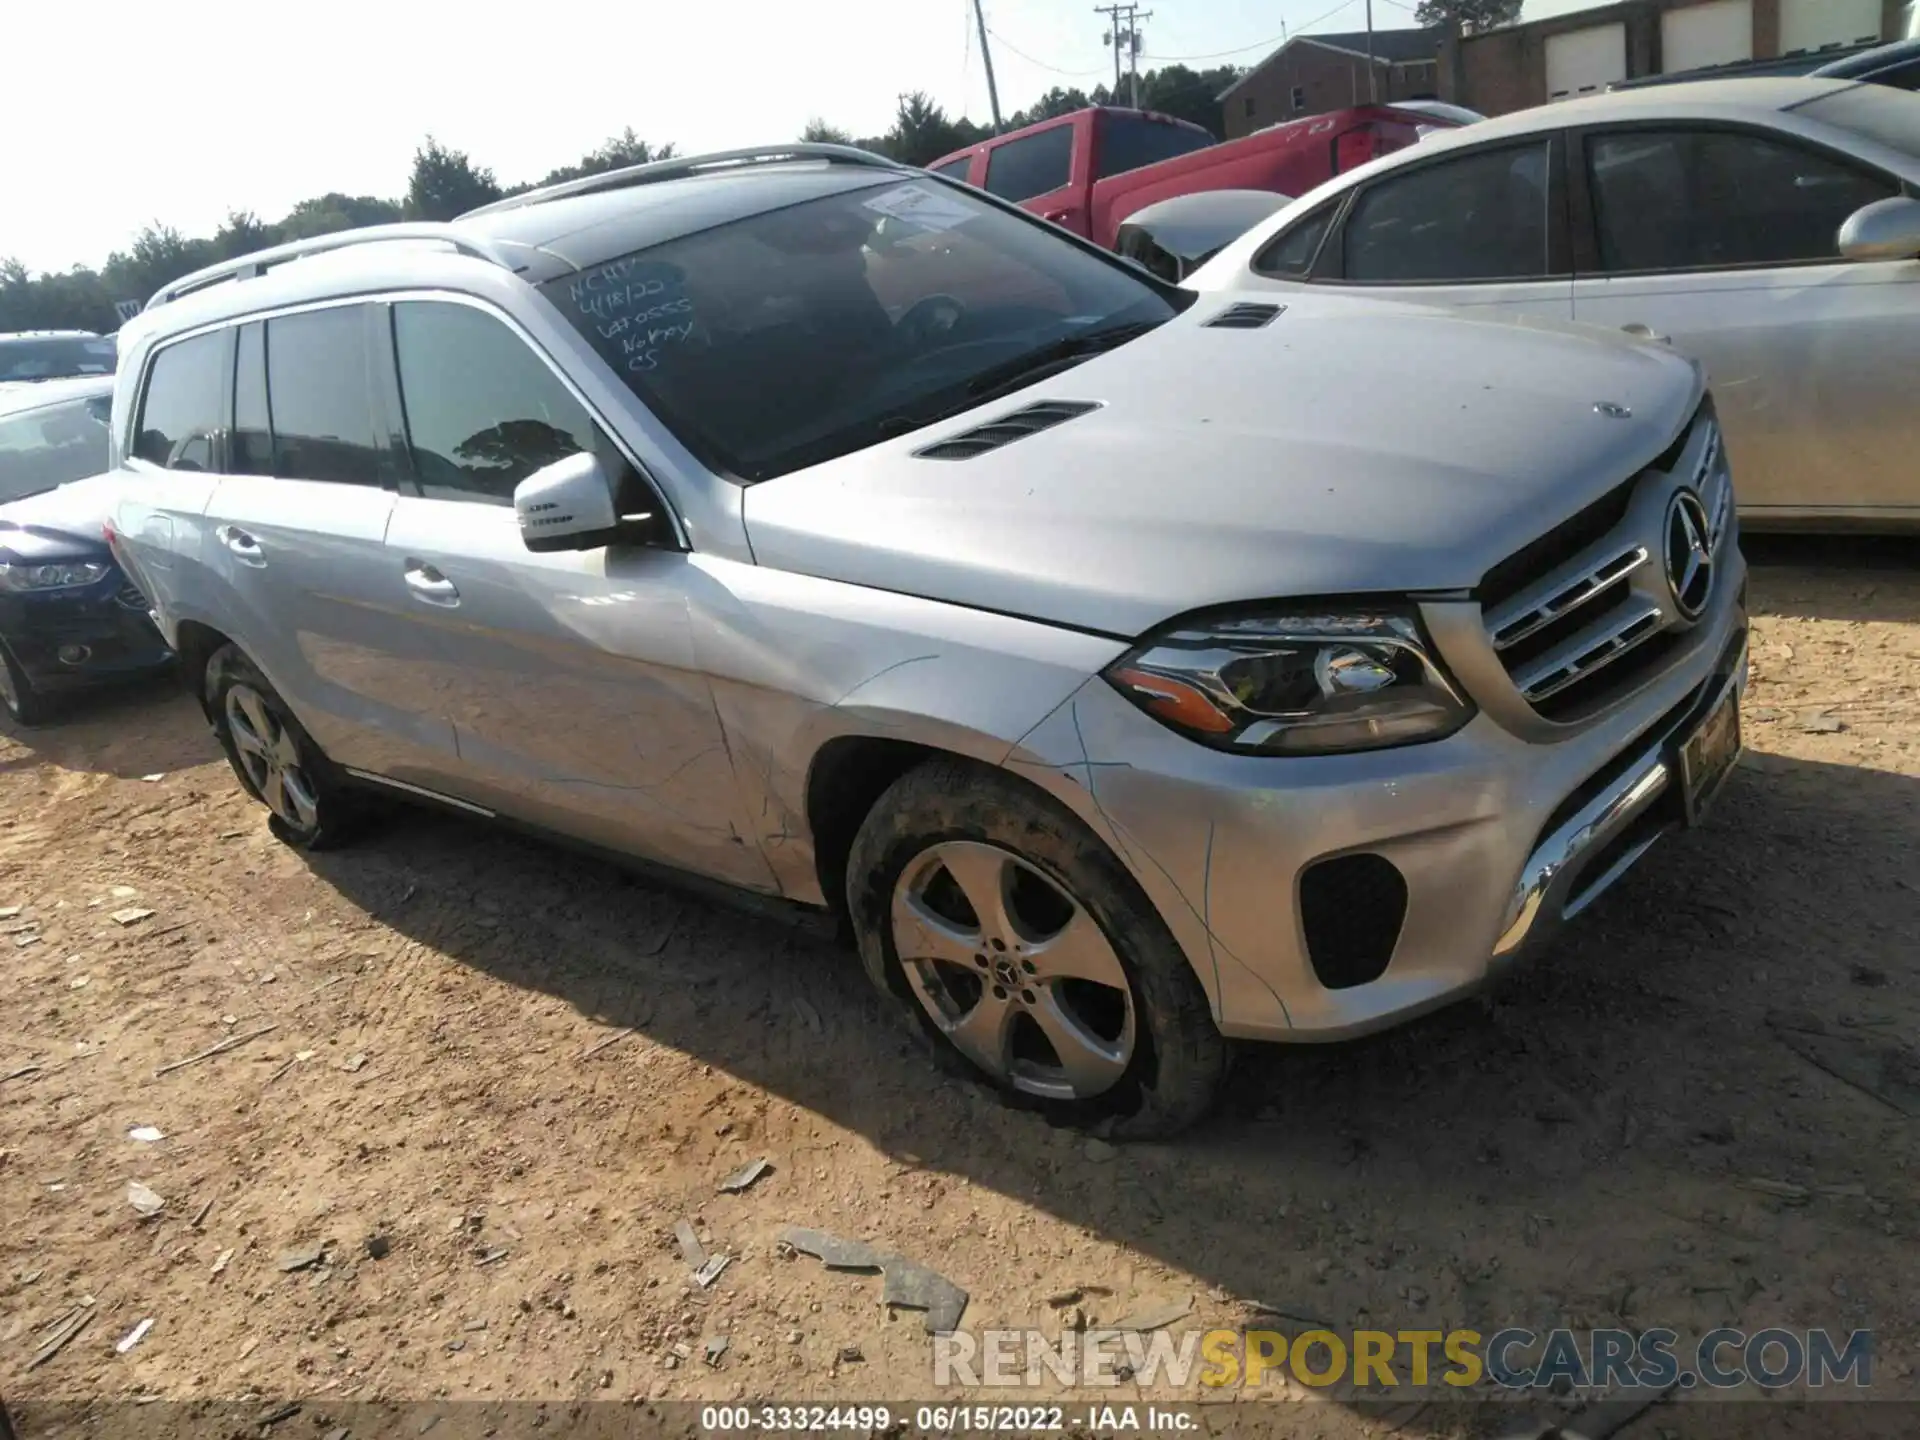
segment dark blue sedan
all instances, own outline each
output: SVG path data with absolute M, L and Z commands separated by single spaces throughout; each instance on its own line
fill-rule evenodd
M 103 533 L 115 481 L 107 479 L 111 375 L 0 388 L 0 700 L 17 723 L 35 725 L 52 718 L 61 693 L 147 674 L 166 665 L 172 657 L 151 619 L 147 601 L 120 570 L 106 544 Z

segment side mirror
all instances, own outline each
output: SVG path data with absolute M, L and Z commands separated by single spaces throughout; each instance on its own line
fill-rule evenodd
M 1853 213 L 1842 225 L 1837 239 L 1840 252 L 1846 259 L 1868 261 L 1904 260 L 1920 257 L 1920 200 L 1902 196 L 1870 204 Z
M 581 451 L 542 468 L 515 486 L 513 501 L 523 541 L 529 551 L 542 552 L 594 549 L 613 543 L 618 537 L 619 525 L 611 485 L 596 455 Z

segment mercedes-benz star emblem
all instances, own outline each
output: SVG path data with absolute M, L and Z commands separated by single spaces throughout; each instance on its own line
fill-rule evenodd
M 1674 494 L 1668 505 L 1665 528 L 1665 564 L 1667 579 L 1677 607 L 1686 620 L 1695 620 L 1704 611 L 1712 588 L 1713 559 L 1709 539 L 1709 522 L 1702 502 L 1693 490 L 1683 487 Z

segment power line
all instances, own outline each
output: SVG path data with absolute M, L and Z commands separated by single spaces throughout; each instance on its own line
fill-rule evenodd
M 1068 71 L 1038 60 L 1005 39 L 1004 35 L 990 27 L 987 33 L 1007 50 L 1028 63 L 1048 72 L 1068 78 L 1083 78 L 1104 73 L 1104 67 L 1080 72 Z
M 1150 54 L 1144 58 L 1166 62 L 1177 62 L 1223 58 L 1285 43 L 1288 39 L 1301 37 L 1305 31 L 1351 8 L 1358 0 L 1342 0 L 1342 3 L 1304 23 L 1285 30 L 1279 35 L 1266 40 L 1223 51 L 1181 56 Z M 1404 4 L 1401 8 L 1412 9 Z M 1399 0 L 1389 0 L 1390 4 Z

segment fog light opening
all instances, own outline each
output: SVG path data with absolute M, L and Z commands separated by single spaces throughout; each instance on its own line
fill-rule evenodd
M 70 644 L 59 647 L 56 653 L 58 659 L 62 664 L 72 667 L 84 666 L 91 658 L 91 651 L 89 647 L 81 644 Z
M 1385 973 L 1399 938 L 1408 905 L 1408 887 L 1395 864 L 1379 854 L 1359 853 L 1318 861 L 1302 872 L 1299 883 L 1300 915 L 1310 963 L 1321 984 L 1331 990 L 1347 989 L 1379 979 Z

